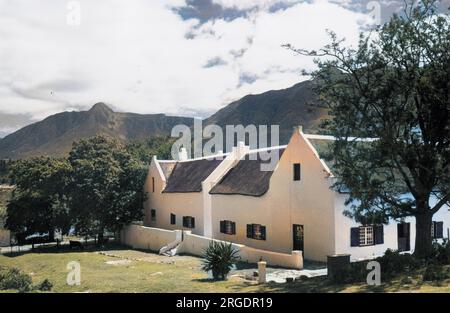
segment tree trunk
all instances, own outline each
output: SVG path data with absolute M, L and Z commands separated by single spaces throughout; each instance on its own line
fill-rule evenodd
M 96 238 L 98 238 L 97 243 L 98 245 L 102 245 L 104 242 L 104 236 L 103 231 L 102 231 L 98 233 L 98 237 Z
M 48 233 L 49 233 L 49 242 L 54 242 L 55 240 L 55 230 L 52 228 L 51 228 Z
M 414 254 L 421 258 L 427 258 L 431 255 L 432 249 L 432 238 L 431 234 L 432 224 L 432 214 L 428 213 L 420 214 L 415 216 L 416 220 L 416 233 L 415 250 Z

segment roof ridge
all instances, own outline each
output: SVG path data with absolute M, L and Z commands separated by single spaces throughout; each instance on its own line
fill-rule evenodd
M 184 163 L 182 162 L 187 162 L 212 159 L 211 160 L 221 157 L 225 157 L 231 154 L 231 152 L 227 152 L 227 153 L 214 154 L 185 160 L 163 160 L 157 159 L 157 162 L 166 163 L 177 162 Z M 277 145 L 279 146 L 275 146 L 260 148 L 249 150 L 244 154 L 246 155 L 261 152 L 273 150 L 277 150 L 286 149 L 288 145 Z

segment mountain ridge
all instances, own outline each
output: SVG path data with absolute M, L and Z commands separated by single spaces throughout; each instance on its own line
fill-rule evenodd
M 99 102 L 86 111 L 61 112 L 24 127 L 0 140 L 0 159 L 10 158 L 19 159 L 42 155 L 61 157 L 67 155 L 71 148 L 73 142 L 99 134 L 109 135 L 126 142 L 141 140 L 151 137 L 170 135 L 172 127 L 178 124 L 182 124 L 192 127 L 193 119 L 188 117 L 172 116 L 164 114 L 143 114 L 119 112 L 115 112 L 103 102 Z M 203 125 L 216 124 L 220 126 L 229 125 L 280 125 L 280 143 L 287 143 L 294 126 L 301 125 L 310 132 L 318 132 L 320 121 L 327 116 L 327 109 L 320 104 L 313 92 L 314 81 L 303 81 L 288 88 L 277 90 L 272 90 L 259 94 L 248 95 L 222 108 L 203 121 Z

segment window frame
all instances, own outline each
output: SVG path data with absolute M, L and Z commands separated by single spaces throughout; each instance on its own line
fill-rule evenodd
M 150 216 L 151 214 L 151 221 L 156 221 L 156 209 L 151 209 Z
M 360 232 L 359 239 L 359 246 L 363 247 L 366 246 L 370 246 L 375 245 L 375 230 L 373 225 L 369 225 L 367 226 L 363 226 L 359 227 Z
M 260 240 L 264 241 L 267 240 L 267 229 L 265 225 L 259 224 L 247 224 L 247 238 L 253 239 L 256 240 Z M 248 231 L 249 227 L 251 227 L 251 236 L 248 235 L 250 235 Z
M 301 163 L 293 163 L 293 181 L 301 181 Z
M 443 221 L 432 221 L 431 234 L 433 240 L 442 239 L 444 238 L 443 231 L 444 225 Z M 440 225 L 442 233 L 440 236 L 438 233 L 438 225 Z
M 224 221 L 220 221 L 220 233 L 226 234 L 229 235 L 235 235 L 236 233 L 236 223 L 232 221 L 228 220 L 222 220 Z
M 186 228 L 191 229 L 195 229 L 195 217 L 191 216 L 183 216 L 183 227 Z
M 176 214 L 172 213 L 170 213 L 170 224 L 172 225 L 176 225 Z

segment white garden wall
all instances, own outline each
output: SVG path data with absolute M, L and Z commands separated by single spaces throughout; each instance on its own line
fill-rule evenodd
M 241 244 L 232 243 L 233 248 L 237 250 L 242 261 L 250 263 L 256 263 L 262 259 L 272 266 L 279 266 L 299 269 L 303 268 L 303 259 L 301 251 L 293 251 L 292 254 L 279 253 L 270 251 L 252 248 Z M 186 253 L 198 256 L 202 256 L 205 250 L 212 241 L 229 243 L 229 242 L 208 238 L 192 234 L 188 231 L 184 233 L 184 239 L 181 246 L 178 250 L 178 253 Z
M 185 231 L 177 230 L 173 231 L 156 228 L 152 228 L 138 225 L 129 225 L 122 230 L 121 235 L 121 242 L 136 249 L 145 249 L 154 251 L 158 251 L 163 247 L 175 242 L 176 241 L 181 242 L 176 251 L 177 254 L 183 253 L 198 256 L 203 256 L 205 250 L 212 241 L 229 243 L 229 242 L 217 240 L 193 234 L 189 231 Z M 270 265 L 299 269 L 303 268 L 303 257 L 301 251 L 294 251 L 290 254 L 280 253 L 252 248 L 244 245 L 232 243 L 233 248 L 238 251 L 242 261 L 252 263 L 256 263 L 262 259 Z
M 173 231 L 156 228 L 147 227 L 138 225 L 129 225 L 122 230 L 121 235 L 121 242 L 126 245 L 130 246 L 136 249 L 145 249 L 155 251 L 159 251 L 162 247 L 167 245 L 173 242 L 181 237 L 181 231 Z

